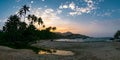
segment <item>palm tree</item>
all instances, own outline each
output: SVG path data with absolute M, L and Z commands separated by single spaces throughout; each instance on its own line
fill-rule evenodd
M 29 8 L 31 8 L 25 5 L 22 7 L 22 8 L 24 12 L 25 15 L 28 10 L 29 12 Z
M 29 8 L 31 8 L 25 5 L 19 10 L 19 12 L 18 13 L 21 18 L 23 14 L 24 18 L 24 22 L 25 21 L 25 17 L 28 10 L 29 13 Z
M 51 25 L 50 27 L 46 28 L 46 31 L 50 32 L 51 28 L 52 29 Z
M 42 24 L 44 23 L 43 22 L 42 18 L 40 17 L 39 16 L 37 23 L 38 21 L 39 28 L 41 24 L 42 25 L 44 26 L 42 26 L 44 29 L 45 27 L 46 26 Z
M 24 15 L 24 22 L 25 20 L 26 12 L 29 11 L 29 7 L 25 5 L 22 7 L 22 8 Z
M 21 8 L 18 13 L 18 14 L 21 18 L 23 14 L 23 10 Z
M 35 22 L 33 23 L 37 22 L 38 18 L 34 15 L 31 16 L 33 22 Z
M 30 22 L 31 20 L 30 24 L 32 24 L 32 25 L 37 22 L 39 26 L 42 25 L 43 25 L 44 28 L 46 26 L 42 24 L 44 23 L 43 22 L 41 17 L 38 18 L 34 15 L 28 15 L 28 17 L 27 17 Z
M 33 23 L 37 22 L 38 18 L 34 15 L 28 15 L 28 17 L 27 17 L 30 22 L 31 20 L 30 24 L 35 24 Z
M 52 29 L 54 32 L 57 28 L 56 27 L 52 27 Z
M 41 16 L 40 18 L 39 16 L 38 21 L 39 26 L 40 24 L 43 25 L 43 22 Z
M 45 28 L 45 25 L 43 25 L 43 28 Z
M 31 19 L 31 15 L 28 15 L 27 19 L 30 21 Z

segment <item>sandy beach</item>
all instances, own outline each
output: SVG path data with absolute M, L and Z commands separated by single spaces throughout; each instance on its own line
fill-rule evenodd
M 35 44 L 33 44 L 33 46 L 46 48 L 51 49 L 60 50 L 71 51 L 75 54 L 73 55 L 63 56 L 63 55 L 47 54 L 35 54 L 32 50 L 22 49 L 19 50 L 6 47 L 2 46 L 0 46 L 0 60 L 119 60 L 120 58 L 120 42 L 85 42 L 87 43 L 83 42 L 85 43 L 77 42 L 64 42 L 52 41 L 48 40 L 46 41 L 42 40 Z

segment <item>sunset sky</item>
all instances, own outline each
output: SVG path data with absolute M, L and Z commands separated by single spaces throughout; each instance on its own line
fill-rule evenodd
M 0 27 L 1 29 L 4 23 L 7 19 L 9 16 L 14 14 L 24 5 L 30 6 L 30 14 L 34 14 L 39 17 L 43 17 L 42 18 L 44 22 L 47 27 L 50 26 L 56 26 L 57 28 L 56 32 L 57 31 L 62 32 L 72 31 L 70 32 L 84 34 L 89 36 L 98 37 L 112 37 L 117 30 L 120 30 L 120 0 L 0 0 Z

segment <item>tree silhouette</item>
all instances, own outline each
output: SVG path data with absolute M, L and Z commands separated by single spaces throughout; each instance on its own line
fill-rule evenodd
M 19 10 L 19 12 L 18 13 L 20 17 L 24 16 L 24 20 L 25 22 L 25 17 L 27 12 L 29 12 L 29 8 L 31 8 L 25 5 Z
M 26 20 L 28 20 L 31 22 L 28 24 L 25 23 L 27 22 L 23 21 L 22 23 L 21 19 L 22 21 L 22 16 L 24 16 L 24 20 L 26 19 L 25 18 L 27 11 L 29 11 L 29 6 L 28 8 L 25 4 L 19 11 L 18 14 L 12 15 L 7 19 L 7 23 L 6 21 L 5 24 L 3 27 L 3 31 L 0 31 L 0 46 L 1 44 L 7 46 L 11 46 L 15 48 L 20 48 L 31 47 L 31 44 L 37 40 L 44 39 L 53 39 L 55 37 L 53 32 L 50 31 L 53 30 L 53 31 L 56 30 L 56 27 L 49 27 L 43 30 L 42 29 L 40 30 L 37 29 L 34 24 L 37 23 L 40 27 L 40 25 L 44 25 L 41 27 L 45 27 L 44 23 L 41 17 L 38 17 L 34 15 L 27 15 L 27 19 Z M 2 35 L 2 39 L 1 37 Z M 37 49 L 36 47 L 35 49 Z
M 29 12 L 29 8 L 31 8 L 25 5 L 22 7 L 22 8 L 24 12 L 25 15 L 28 10 Z
M 23 11 L 23 9 L 20 9 L 18 13 L 18 14 L 21 18 L 24 12 Z
M 57 28 L 56 27 L 52 27 L 52 29 L 54 32 Z
M 37 16 L 33 15 L 28 15 L 28 17 L 27 17 L 30 22 L 30 24 L 35 25 L 33 24 L 38 23 L 39 26 L 42 25 L 43 25 L 43 27 L 45 27 L 45 24 L 44 26 L 43 24 L 43 21 L 41 17 L 38 18 Z
M 43 28 L 45 28 L 45 25 L 43 25 Z
M 38 21 L 39 26 L 41 24 L 42 26 L 43 22 L 41 16 L 40 18 L 39 16 Z
M 38 23 L 39 27 L 40 25 L 44 25 L 41 27 L 45 28 L 45 25 L 42 24 L 44 23 L 41 17 L 39 17 L 38 19 Z
M 119 30 L 115 33 L 114 38 L 116 39 L 120 39 L 120 30 Z
M 16 15 L 11 15 L 8 19 L 3 28 L 3 30 L 5 33 L 4 39 L 8 42 L 6 43 L 9 43 L 11 45 L 16 45 L 16 44 L 20 46 L 20 45 L 24 44 L 22 45 L 26 45 L 23 43 L 25 41 L 21 41 L 22 36 L 22 32 L 20 31 L 24 31 L 22 30 L 26 28 L 26 24 L 21 22 L 20 23 L 20 18 Z M 23 27 L 25 28 L 22 28 Z
M 24 22 L 20 22 L 19 31 L 24 32 L 27 28 L 27 24 Z
M 28 20 L 31 21 L 30 24 L 33 24 L 37 22 L 38 18 L 34 15 L 28 15 Z
M 3 26 L 3 31 L 6 32 L 12 32 L 20 30 L 19 29 L 20 26 L 21 28 L 20 23 L 20 18 L 16 15 L 12 15 L 8 18 L 7 23 L 6 21 L 4 28 Z
M 46 31 L 50 32 L 52 28 L 51 26 L 47 28 L 46 27 Z

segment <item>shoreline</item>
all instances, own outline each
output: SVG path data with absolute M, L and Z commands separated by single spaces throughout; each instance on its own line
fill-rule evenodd
M 92 43 L 92 42 L 87 43 L 81 42 L 83 43 L 79 42 L 59 42 L 47 40 L 48 41 L 41 40 L 43 41 L 38 41 L 38 43 L 31 45 L 33 46 L 46 48 L 51 49 L 63 50 L 72 51 L 74 54 L 75 52 L 75 55 L 69 56 L 53 55 L 55 54 L 43 55 L 35 54 L 32 50 L 24 49 L 14 49 L 2 46 L 0 46 L 0 59 L 3 60 L 11 60 L 9 59 L 14 60 L 71 60 L 69 59 L 76 60 L 88 60 L 86 59 L 93 60 L 116 60 L 120 59 L 120 42 L 96 42 Z

